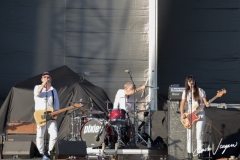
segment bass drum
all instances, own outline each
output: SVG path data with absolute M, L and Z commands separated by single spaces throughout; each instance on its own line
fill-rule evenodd
M 96 120 L 92 119 L 84 124 L 81 129 L 80 132 L 81 132 L 80 135 L 81 140 L 86 141 L 87 148 L 88 147 L 98 147 L 102 145 L 103 142 L 111 148 L 112 148 L 112 143 L 114 143 L 115 145 L 116 140 L 114 132 L 114 128 L 108 123 L 104 120 L 100 121 L 101 120 Z

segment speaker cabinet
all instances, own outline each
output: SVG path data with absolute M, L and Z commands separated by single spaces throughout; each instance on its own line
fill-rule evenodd
M 167 102 L 168 110 L 168 159 L 170 160 L 174 160 L 185 159 L 188 157 L 186 145 L 187 145 L 186 141 L 187 137 L 187 133 L 186 130 L 180 121 L 180 115 L 181 117 L 180 110 L 180 102 L 178 101 L 169 101 Z M 187 106 L 185 104 L 185 110 L 187 110 Z
M 53 157 L 54 155 L 56 159 L 69 158 L 70 156 L 81 157 L 85 157 L 87 154 L 87 149 L 86 142 L 84 141 L 69 141 L 59 140 L 61 141 L 57 141 L 54 147 L 53 152 Z
M 31 141 L 5 141 L 4 144 L 2 153 L 3 159 L 13 159 L 17 158 L 24 159 L 28 159 L 41 156 L 40 155 L 39 152 L 35 144 Z
M 8 134 L 6 137 L 6 141 L 31 141 L 36 142 L 36 135 L 30 134 Z

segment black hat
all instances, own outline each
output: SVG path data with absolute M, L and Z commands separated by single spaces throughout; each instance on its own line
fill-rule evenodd
M 52 75 L 48 72 L 44 72 L 43 71 L 42 76 L 47 75 L 51 76 Z

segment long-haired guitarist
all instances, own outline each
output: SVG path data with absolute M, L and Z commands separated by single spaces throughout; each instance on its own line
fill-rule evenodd
M 186 113 L 193 113 L 199 105 L 205 104 L 205 106 L 209 107 L 209 104 L 206 99 L 206 95 L 204 90 L 198 87 L 195 79 L 194 76 L 190 75 L 186 77 L 185 82 L 185 90 L 183 91 L 181 104 L 180 105 L 181 119 L 191 118 L 192 116 L 187 118 L 188 114 L 184 113 L 184 106 L 186 102 L 188 105 L 188 112 Z M 201 118 L 195 122 L 193 126 L 187 128 L 187 145 L 188 157 L 191 159 L 193 156 L 193 147 L 191 143 L 192 132 L 192 128 L 196 128 L 196 137 L 198 158 L 201 159 L 203 158 L 202 152 L 203 146 L 203 139 L 205 123 L 206 123 L 205 114 L 204 109 L 203 109 L 199 111 L 197 115 Z
M 42 75 L 41 79 L 42 83 L 41 85 L 36 85 L 34 89 L 34 90 L 35 112 L 41 110 L 45 110 L 50 106 L 52 106 L 54 111 L 59 110 L 59 100 L 58 95 L 56 89 L 51 86 L 51 80 L 52 82 L 51 74 L 48 72 L 44 72 Z M 37 125 L 36 143 L 40 154 L 44 155 L 49 157 L 50 152 L 53 148 L 57 140 L 57 133 L 58 135 L 56 119 L 52 121 L 48 121 L 45 125 L 41 126 Z M 50 135 L 49 139 L 49 143 L 48 152 L 44 152 L 44 135 L 46 130 L 46 126 L 47 127 L 49 135 Z M 58 118 L 55 115 L 54 119 Z

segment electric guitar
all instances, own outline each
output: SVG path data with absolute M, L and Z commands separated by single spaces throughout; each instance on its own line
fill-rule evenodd
M 197 116 L 197 113 L 202 110 L 205 107 L 202 103 L 201 105 L 197 104 L 198 105 L 195 105 L 192 113 L 187 112 L 183 113 L 185 114 L 185 118 L 180 118 L 180 120 L 183 125 L 186 129 L 189 128 L 187 129 L 191 128 L 191 127 L 195 121 L 199 120 L 200 118 L 200 116 Z M 226 94 L 226 90 L 224 89 L 223 89 L 222 90 L 218 92 L 216 96 L 215 96 L 207 102 L 209 103 L 209 104 L 217 98 L 223 96 L 221 95 Z
M 46 123 L 46 121 L 54 120 L 53 116 L 65 111 L 76 108 L 79 108 L 83 106 L 83 104 L 79 103 L 80 104 L 75 104 L 72 106 L 67 107 L 56 111 L 53 111 L 53 107 L 49 106 L 47 109 L 47 113 L 46 114 L 46 110 L 36 110 L 34 113 L 34 118 L 36 122 L 37 125 L 40 126 L 44 126 Z

